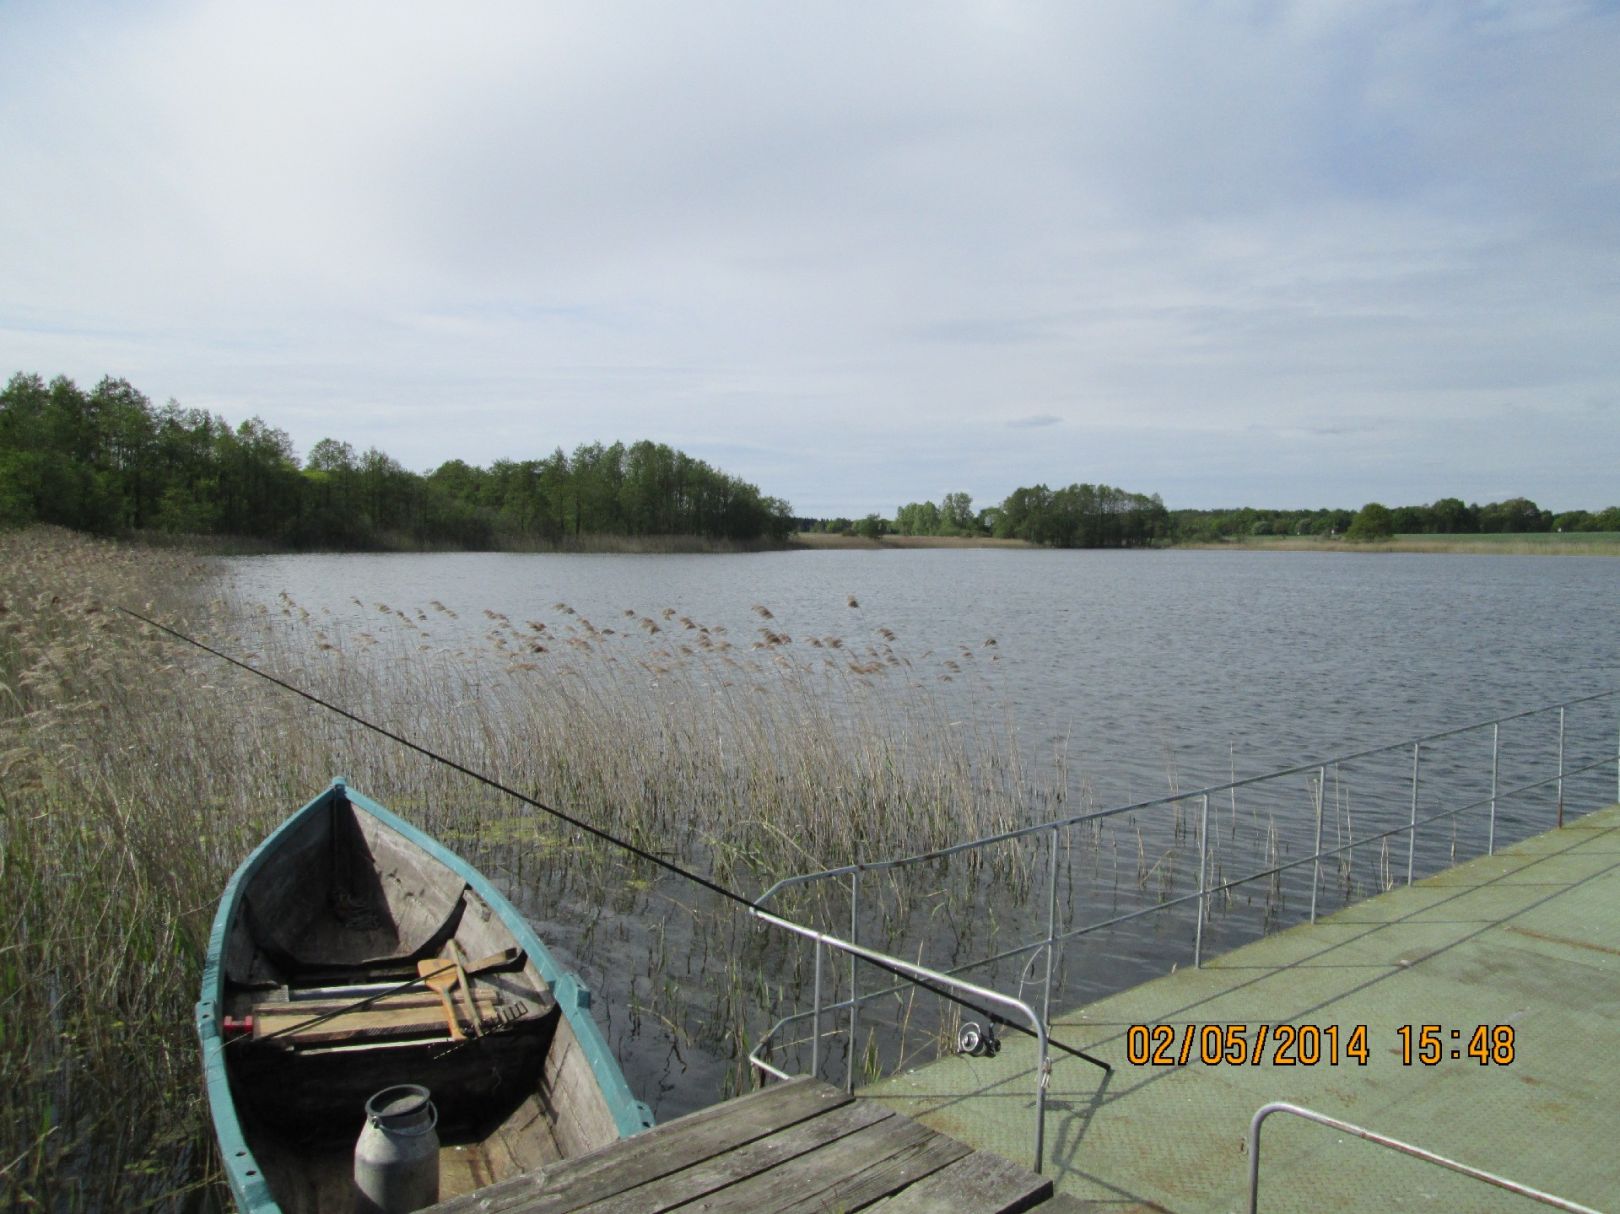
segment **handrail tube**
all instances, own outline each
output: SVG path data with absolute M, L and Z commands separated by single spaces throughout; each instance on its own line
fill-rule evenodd
M 1413 752 L 1411 786 L 1411 811 L 1406 884 L 1410 886 L 1413 882 L 1417 820 L 1419 800 L 1419 785 L 1421 742 L 1413 743 Z
M 1098 819 L 1179 802 L 1207 794 L 1212 795 L 1279 778 L 1306 773 L 1326 765 L 1340 765 L 1420 744 L 1442 740 L 1496 725 L 1610 697 L 1620 696 L 1620 688 L 1585 696 L 1447 730 L 1326 759 L 1314 761 L 1195 790 L 1025 826 L 909 856 L 826 869 L 778 880 L 754 901 L 757 907 L 788 886 L 859 871 L 878 871 L 902 867 L 1024 837 L 1055 827 L 1071 827 Z
M 1209 798 L 1207 794 L 1202 797 L 1199 836 L 1199 867 L 1198 902 L 1196 919 L 1194 949 L 1194 968 L 1201 968 L 1203 930 L 1207 901 L 1205 889 L 1208 857 L 1208 846 L 1207 839 Z
M 1315 807 L 1315 840 L 1313 856 L 1314 860 L 1309 921 L 1315 924 L 1317 917 L 1317 904 L 1320 881 L 1326 774 L 1326 765 L 1319 767 L 1316 784 Z
M 1561 706 L 1559 710 L 1558 755 L 1557 812 L 1557 826 L 1562 829 L 1564 814 L 1564 797 L 1563 784 L 1565 760 L 1565 709 Z
M 1045 940 L 1036 940 L 1001 952 L 966 962 L 937 972 L 953 977 L 974 969 L 980 968 L 1024 954 L 1037 952 L 1045 947 Z M 856 997 L 862 1003 L 906 990 L 910 984 L 898 983 L 887 987 L 861 992 Z M 849 1007 L 852 999 L 842 999 L 825 1005 L 824 1010 L 837 1011 Z M 786 1018 L 787 1020 L 806 1017 L 811 1013 L 803 1012 Z M 1071 937 L 1059 936 L 1059 942 Z M 1153 907 L 1147 913 L 1161 908 Z
M 1059 830 L 1055 827 L 1051 833 L 1048 854 L 1048 905 L 1045 968 L 1042 1015 L 1044 1021 L 1050 1025 L 1052 986 L 1055 968 L 1057 913 L 1057 872 L 1059 852 Z
M 1050 1069 L 1048 1038 L 1045 1024 L 1032 1008 L 1021 1000 L 889 955 L 883 954 L 753 907 L 749 913 L 758 920 L 814 942 L 818 955 L 822 946 L 846 952 L 891 971 L 909 975 L 925 984 L 945 985 L 973 998 L 1019 1014 L 1027 1021 L 1038 1046 L 1036 1105 L 1037 1124 L 1034 1171 L 1041 1174 L 1044 1158 L 1044 1124 L 1047 1082 Z
M 1285 1112 L 1411 1156 L 1555 1208 L 1577 1214 L 1602 1214 L 1597 1210 L 1493 1173 L 1461 1163 L 1415 1145 L 1291 1103 L 1278 1101 L 1266 1104 L 1257 1111 L 1251 1121 L 1248 1138 L 1249 1214 L 1258 1214 L 1259 1155 L 1261 1123 L 1272 1113 Z
M 1494 855 L 1494 844 L 1496 820 L 1499 761 L 1499 743 L 1500 723 L 1493 725 L 1492 740 L 1491 788 L 1490 803 L 1490 810 L 1487 847 L 1487 855 Z
M 762 1071 L 781 1081 L 788 1081 L 793 1078 L 790 1074 L 764 1061 L 756 1056 L 758 1047 L 756 1047 L 756 1051 L 749 1054 L 749 1063 L 757 1069 Z
M 859 1043 L 858 1028 L 860 1002 L 857 972 L 858 959 L 851 954 L 849 961 L 850 996 L 849 1003 L 849 1047 L 847 1051 L 846 1091 L 852 1095 L 855 1085 L 855 1059 Z M 850 940 L 858 943 L 859 921 L 859 872 L 851 875 L 850 914 Z
M 819 940 L 814 946 L 814 986 L 811 1047 L 812 1051 L 811 1074 L 818 1076 L 820 1071 L 822 967 L 823 950 Z

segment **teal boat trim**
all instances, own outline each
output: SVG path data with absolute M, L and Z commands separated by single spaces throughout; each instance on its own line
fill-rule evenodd
M 609 1108 L 621 1139 L 639 1133 L 655 1124 L 651 1109 L 632 1095 L 619 1066 L 590 1011 L 591 993 L 575 973 L 563 972 L 547 948 L 509 900 L 464 859 L 338 778 L 321 794 L 293 814 L 250 853 L 229 880 L 212 924 L 195 1017 L 210 1111 L 226 1174 L 237 1206 L 245 1214 L 280 1214 L 280 1209 L 242 1132 L 227 1074 L 220 1017 L 224 996 L 224 956 L 226 936 L 244 888 L 286 834 L 311 815 L 323 811 L 340 794 L 455 872 L 502 919 L 550 987 Z

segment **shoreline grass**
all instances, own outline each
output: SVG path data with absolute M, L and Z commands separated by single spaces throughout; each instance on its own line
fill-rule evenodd
M 1185 550 L 1206 551 L 1235 550 L 1285 552 L 1386 553 L 1474 555 L 1591 556 L 1620 556 L 1620 532 L 1572 532 L 1568 533 L 1504 533 L 1439 535 L 1423 534 L 1400 534 L 1385 542 L 1353 543 L 1338 538 L 1316 537 L 1243 537 L 1221 542 L 1174 545 Z
M 1354 543 L 1338 538 L 1303 536 L 1263 536 L 1235 537 L 1215 542 L 1170 543 L 1159 546 L 1159 550 L 1450 554 L 1477 555 L 1620 556 L 1620 533 L 1612 532 L 1456 534 L 1449 535 L 1403 534 L 1384 542 Z M 789 549 L 818 550 L 960 549 L 973 548 L 1036 550 L 1046 547 L 1023 541 L 982 537 L 884 536 L 876 541 L 851 535 L 798 533 L 789 541 Z
M 857 549 L 956 549 L 961 548 L 1026 549 L 1033 550 L 1043 546 L 1017 539 L 1000 539 L 992 537 L 885 535 L 875 540 L 853 535 L 810 532 L 797 532 L 788 541 L 789 549 L 828 550 Z

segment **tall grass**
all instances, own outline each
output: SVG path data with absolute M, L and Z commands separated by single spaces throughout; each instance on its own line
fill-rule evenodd
M 746 1050 L 785 988 L 799 981 L 798 962 L 732 910 L 358 727 L 136 624 L 114 608 L 126 605 L 219 644 L 451 757 L 748 894 L 781 875 L 997 830 L 1062 801 L 1062 783 L 1034 780 L 1005 732 L 948 720 L 923 685 L 939 671 L 919 671 L 882 629 L 860 639 L 790 637 L 763 611 L 757 635 L 739 639 L 668 610 L 592 624 L 561 603 L 541 619 L 514 622 L 491 611 L 481 646 L 441 645 L 430 634 L 443 604 L 368 604 L 370 624 L 342 626 L 286 598 L 272 609 L 212 600 L 211 565 L 183 552 L 152 552 L 37 528 L 0 537 L 0 916 L 0 1206 L 59 1209 L 182 1208 L 220 1199 L 191 1020 L 209 924 L 229 872 L 278 821 L 340 773 L 490 869 L 578 955 L 600 957 L 623 988 L 600 1004 L 620 1039 L 645 1030 L 668 1044 L 671 1085 L 693 1066 L 692 1051 L 717 1060 L 704 1079 L 724 1091 L 744 1081 Z M 917 685 L 904 697 L 871 694 L 875 684 L 900 678 Z
M 173 592 L 200 571 L 187 556 L 146 554 L 53 531 L 0 534 L 0 566 L 5 572 L 0 632 L 0 890 L 0 1089 L 0 1205 L 62 1209 L 130 1207 L 196 1192 L 205 1158 L 191 1013 L 211 909 L 207 895 L 263 819 L 190 767 L 191 743 L 175 747 L 189 726 L 206 735 L 194 711 L 212 692 L 187 697 L 188 676 L 171 653 L 156 653 L 110 608 L 119 601 L 158 611 L 174 610 Z

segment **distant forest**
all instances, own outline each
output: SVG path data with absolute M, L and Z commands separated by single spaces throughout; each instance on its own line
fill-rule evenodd
M 1103 485 L 1076 484 L 1054 491 L 1043 485 L 1018 488 L 1000 504 L 975 511 L 969 494 L 948 492 L 939 503 L 915 502 L 900 507 L 892 520 L 873 514 L 861 519 L 794 520 L 800 530 L 854 534 L 876 539 L 883 535 L 1006 538 L 1061 547 L 1114 547 L 1206 543 L 1263 536 L 1308 536 L 1377 539 L 1397 534 L 1490 534 L 1544 532 L 1620 532 L 1620 507 L 1554 514 L 1522 496 L 1480 506 L 1449 497 L 1424 505 L 1387 508 L 1374 502 L 1359 509 L 1274 510 L 1257 508 L 1167 511 L 1157 495 L 1141 495 Z
M 1612 506 L 1596 512 L 1577 510 L 1557 514 L 1540 508 L 1530 499 L 1517 497 L 1489 504 L 1466 504 L 1457 498 L 1444 498 L 1427 505 L 1387 507 L 1389 533 L 1398 534 L 1502 534 L 1545 532 L 1620 532 L 1620 507 Z M 1202 511 L 1173 511 L 1172 524 L 1178 542 L 1198 542 L 1250 536 L 1346 535 L 1368 507 L 1359 512 L 1342 509 L 1306 510 L 1269 510 L 1249 508 Z
M 1480 506 L 1449 497 L 1425 505 L 1305 510 L 1167 510 L 1160 498 L 1099 484 L 1018 487 L 999 505 L 976 509 L 967 492 L 900 506 L 893 518 L 794 519 L 787 503 L 661 443 L 590 444 L 535 460 L 497 460 L 487 469 L 450 459 L 428 474 L 413 473 L 375 447 L 357 454 L 348 443 L 328 437 L 317 442 L 300 465 L 288 435 L 255 417 L 234 426 L 216 414 L 170 402 L 159 409 L 124 379 L 105 378 L 88 394 L 67 379 L 16 374 L 0 394 L 0 526 L 45 522 L 108 535 L 147 532 L 220 536 L 294 549 L 521 548 L 590 546 L 616 536 L 634 545 L 652 537 L 689 537 L 719 545 L 779 544 L 798 531 L 1004 538 L 1057 547 L 1141 547 L 1265 536 L 1308 535 L 1374 539 L 1389 535 L 1542 532 L 1620 532 L 1620 507 L 1554 514 L 1521 497 Z
M 452 459 L 426 475 L 412 473 L 375 447 L 357 455 L 348 443 L 328 438 L 317 442 L 301 466 L 288 435 L 254 417 L 234 427 L 218 415 L 170 402 L 159 409 L 125 380 L 106 378 L 87 394 L 63 376 L 47 384 L 37 375 L 16 374 L 0 394 L 0 526 L 44 522 L 96 533 L 160 532 L 250 538 L 273 546 L 309 549 L 566 547 L 596 536 L 689 536 L 722 543 L 782 542 L 792 529 L 789 505 L 670 447 L 649 442 L 583 445 L 567 456 L 560 448 L 544 459 L 495 461 L 487 470 Z

